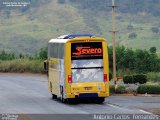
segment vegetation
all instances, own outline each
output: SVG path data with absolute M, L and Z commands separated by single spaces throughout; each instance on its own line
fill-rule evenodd
M 44 73 L 43 66 L 43 61 L 41 60 L 37 60 L 21 59 L 14 59 L 16 60 L 12 60 L 0 61 L 0 72 L 12 72 L 16 73 L 14 72 L 20 73 L 24 72 L 37 73 Z
M 133 50 L 133 49 L 122 46 L 118 46 L 116 49 L 116 57 L 117 68 L 121 70 L 124 70 L 124 72 L 129 70 L 130 71 L 134 71 L 138 73 L 139 72 L 145 73 L 146 72 L 156 72 L 160 71 L 160 59 L 156 53 L 154 54 L 153 54 L 146 50 L 139 50 L 141 49 Z M 112 47 L 109 47 L 109 61 L 110 65 L 109 65 L 112 70 Z
M 127 92 L 126 89 L 127 88 L 123 85 L 118 85 L 116 89 L 115 88 L 115 93 L 117 93 L 122 94 Z
M 155 53 L 157 52 L 157 48 L 155 47 L 151 47 L 149 50 L 150 52 L 154 54 Z
M 116 88 L 114 85 L 110 85 L 110 93 L 112 94 L 116 93 L 121 94 L 128 92 L 126 90 L 126 87 L 123 85 L 118 85 Z
M 1 24 L 0 33 L 0 51 L 3 50 L 16 53 L 18 55 L 21 53 L 25 54 L 34 55 L 41 48 L 46 47 L 47 41 L 52 38 L 55 38 L 59 36 L 64 34 L 79 33 L 90 33 L 102 37 L 106 38 L 110 46 L 111 43 L 111 35 L 110 31 L 112 30 L 111 22 L 111 6 L 111 0 L 55 0 L 29 0 L 30 4 L 26 7 L 6 7 L 3 4 L 4 0 L 0 0 L 0 26 Z M 149 50 L 154 45 L 159 53 L 160 49 L 160 41 L 159 32 L 157 33 L 151 32 L 156 30 L 151 28 L 155 27 L 159 28 L 159 13 L 159 0 L 148 0 L 144 1 L 142 0 L 138 1 L 128 0 L 119 0 L 115 3 L 120 7 L 116 7 L 116 30 L 120 31 L 116 33 L 116 41 L 118 45 L 122 45 L 134 48 L 145 49 Z M 137 37 L 132 40 L 127 36 L 132 33 L 136 33 Z M 14 0 L 15 2 L 20 0 Z
M 137 90 L 137 93 L 142 94 L 148 93 L 149 94 L 160 94 L 160 85 L 140 85 Z
M 142 74 L 138 74 L 136 75 L 124 76 L 123 81 L 125 84 L 135 84 L 136 83 L 143 84 L 147 82 L 147 76 Z
M 134 50 L 130 48 L 127 48 L 123 46 L 118 46 L 116 49 L 117 63 L 117 67 L 119 70 L 123 70 L 124 75 L 128 71 L 133 71 L 136 73 L 140 72 L 144 73 L 151 72 L 160 72 L 160 59 L 156 53 L 150 53 L 150 51 L 142 50 Z M 41 48 L 39 52 L 39 53 L 36 54 L 31 56 L 32 55 L 25 55 L 21 54 L 17 55 L 13 53 L 7 53 L 6 51 L 2 50 L 0 53 L 0 60 L 7 60 L 22 59 L 39 60 L 43 60 L 47 59 L 47 48 Z M 112 47 L 109 47 L 109 66 L 111 71 L 112 71 Z M 112 76 L 112 74 L 110 71 L 110 80 Z
M 157 27 L 152 27 L 151 29 L 153 33 L 157 33 L 155 34 L 159 33 L 159 28 Z
M 128 37 L 130 39 L 134 39 L 138 36 L 137 35 L 134 31 L 133 33 L 130 33 Z
M 142 74 L 137 74 L 139 75 L 133 75 L 133 79 L 134 83 L 145 84 L 147 81 L 147 76 Z
M 154 82 L 160 82 L 160 72 L 149 72 L 146 74 L 149 81 Z
M 131 76 L 127 75 L 129 76 L 124 76 L 123 79 L 124 84 L 133 84 L 134 83 L 133 76 L 129 75 Z
M 44 73 L 43 62 L 46 58 L 47 60 L 47 50 L 48 49 L 45 48 L 41 49 L 39 53 L 34 55 L 34 56 L 25 55 L 21 54 L 18 56 L 17 56 L 13 53 L 8 53 L 3 50 L 2 52 L 1 50 L 0 57 L 0 72 L 23 72 L 40 73 Z

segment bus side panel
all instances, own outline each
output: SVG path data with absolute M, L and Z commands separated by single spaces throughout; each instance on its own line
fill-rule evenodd
M 108 50 L 107 43 L 103 41 L 103 55 L 104 69 L 104 74 L 107 74 L 107 80 L 108 80 L 106 84 L 105 85 L 106 91 L 106 95 L 107 93 L 109 97 L 109 65 L 108 54 Z
M 59 87 L 58 72 L 58 60 L 55 58 L 50 58 L 49 65 L 49 86 L 51 90 L 51 93 L 56 95 L 59 96 Z

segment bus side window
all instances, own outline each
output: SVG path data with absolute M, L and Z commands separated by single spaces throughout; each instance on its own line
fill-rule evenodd
M 54 58 L 58 58 L 58 45 L 57 47 L 58 43 L 54 43 L 53 46 L 53 51 L 52 49 L 53 53 L 53 56 Z
M 58 49 L 58 55 L 59 59 L 63 59 L 64 57 L 64 44 L 59 44 Z

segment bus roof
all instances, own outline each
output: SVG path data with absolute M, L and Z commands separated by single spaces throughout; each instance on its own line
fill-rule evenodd
M 90 38 L 94 36 L 91 34 L 71 34 L 69 35 L 63 35 L 55 39 L 52 39 L 48 42 L 51 43 L 66 43 L 68 40 L 79 37 L 90 37 Z
M 48 42 L 51 43 L 65 43 L 72 39 L 76 38 L 80 39 L 78 38 L 84 38 L 82 39 L 87 38 L 96 38 L 96 37 L 90 34 L 72 34 L 70 35 L 63 35 L 55 39 L 52 39 Z
M 71 39 L 52 39 L 48 42 L 51 43 L 65 43 L 69 40 Z

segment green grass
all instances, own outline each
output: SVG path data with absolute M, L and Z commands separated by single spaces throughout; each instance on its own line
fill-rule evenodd
M 91 33 L 97 36 L 103 37 L 107 39 L 111 46 L 112 33 L 110 32 L 112 29 L 111 13 L 104 12 L 94 13 L 85 9 L 83 10 L 77 7 L 70 4 L 59 4 L 55 1 L 51 1 L 51 2 L 47 4 L 43 4 L 42 6 L 32 8 L 28 11 L 23 13 L 19 11 L 12 10 L 8 19 L 3 12 L 0 12 L 0 50 L 3 49 L 14 52 L 17 54 L 23 53 L 28 54 L 32 54 L 36 52 L 41 48 L 46 46 L 49 39 L 57 37 L 64 34 L 77 33 Z M 158 26 L 159 22 L 159 18 L 151 16 L 134 16 L 132 20 L 132 24 L 135 30 L 131 31 L 127 31 L 127 26 L 129 25 L 129 21 L 130 14 L 118 14 L 116 20 L 116 28 L 118 32 L 116 34 L 116 40 L 117 44 L 118 44 L 134 48 L 144 49 L 148 49 L 153 46 L 157 47 L 157 51 L 160 52 L 160 34 L 155 34 L 151 32 L 150 28 L 154 26 Z M 137 32 L 137 38 L 132 40 L 127 38 L 130 32 Z
M 160 84 L 160 72 L 150 72 L 148 73 L 147 74 L 148 80 L 152 82 L 159 82 Z
M 10 72 L 17 73 L 15 72 L 20 73 L 26 72 L 33 73 L 44 73 L 43 65 L 43 61 L 41 60 L 37 60 L 21 59 L 17 59 L 13 60 L 5 61 L 0 61 L 0 72 Z

